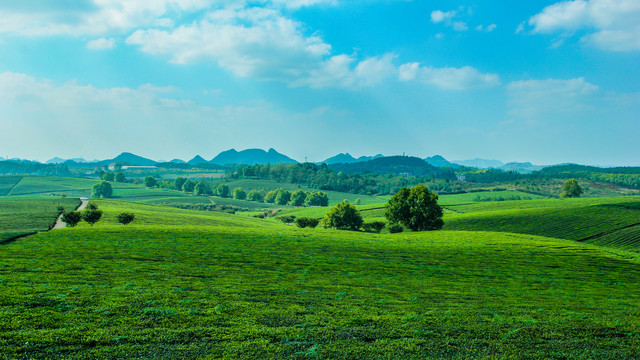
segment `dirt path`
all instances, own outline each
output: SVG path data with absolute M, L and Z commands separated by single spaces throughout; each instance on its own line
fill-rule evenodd
M 52 229 L 52 230 L 64 228 L 66 227 L 66 223 L 63 221 L 62 220 L 62 213 L 58 218 L 55 225 Z M 80 211 L 85 209 L 88 204 L 88 200 L 81 200 L 81 203 L 78 208 L 75 209 L 75 211 Z

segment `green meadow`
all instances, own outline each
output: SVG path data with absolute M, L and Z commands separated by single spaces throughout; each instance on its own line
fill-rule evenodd
M 83 222 L 74 228 L 45 232 L 0 246 L 0 346 L 3 358 L 155 358 L 252 359 L 256 358 L 321 359 L 422 359 L 426 358 L 483 359 L 636 359 L 640 349 L 640 260 L 639 249 L 640 197 L 585 199 L 542 199 L 475 202 L 469 194 L 441 196 L 446 210 L 444 231 L 386 234 L 299 228 L 271 220 L 217 212 L 186 210 L 156 204 L 183 201 L 217 202 L 218 198 L 196 197 L 158 190 L 123 187 L 116 200 L 92 200 L 105 214 L 93 227 Z M 24 214 L 55 211 L 44 202 L 61 200 L 41 197 L 0 197 L 0 220 L 21 226 L 14 216 L 21 207 Z M 358 206 L 366 221 L 384 216 L 384 201 Z M 322 217 L 328 208 L 287 208 L 279 214 Z M 126 226 L 116 223 L 116 214 L 126 211 L 137 214 L 134 222 Z M 54 188 L 41 179 L 38 190 Z M 72 206 L 79 200 L 66 198 Z
M 79 199 L 75 198 L 45 197 L 0 197 L 0 242 L 6 241 L 17 236 L 48 230 L 50 226 L 54 225 L 59 214 L 58 207 L 61 206 L 68 211 L 73 210 L 80 204 Z

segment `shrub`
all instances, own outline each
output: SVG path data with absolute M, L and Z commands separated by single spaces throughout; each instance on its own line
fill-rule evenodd
M 101 210 L 95 209 L 88 209 L 82 212 L 82 219 L 88 223 L 92 226 L 97 222 L 99 221 L 102 216 L 103 212 Z
M 418 185 L 410 189 L 404 187 L 387 202 L 385 217 L 392 223 L 400 223 L 413 231 L 436 230 L 441 229 L 444 223 L 442 219 L 443 215 L 442 209 L 437 203 L 438 199 L 438 195 L 429 191 L 424 185 Z
M 380 233 L 382 229 L 386 226 L 386 223 L 382 221 L 372 221 L 374 222 L 364 223 L 363 226 L 364 231 L 368 232 L 372 232 Z
M 302 190 L 295 190 L 291 195 L 290 205 L 295 206 L 303 206 L 307 197 L 307 192 L 306 192 Z
M 241 187 L 240 187 L 233 189 L 233 198 L 239 200 L 244 200 L 247 198 L 247 194 L 245 190 Z
M 389 232 L 393 234 L 394 233 L 399 233 L 403 232 L 403 228 L 401 225 L 397 224 L 393 224 L 389 226 L 388 225 Z
M 274 203 L 277 195 L 277 191 L 269 191 L 264 197 L 264 202 L 267 203 Z
M 230 191 L 229 187 L 225 184 L 219 184 L 216 190 L 218 196 L 223 197 L 225 198 L 229 196 Z
M 135 219 L 135 215 L 132 213 L 124 212 L 117 215 L 116 216 L 118 222 L 124 225 L 126 225 L 130 223 Z
M 296 217 L 292 215 L 289 215 L 285 216 L 277 217 L 277 219 L 281 220 L 283 223 L 288 224 L 292 223 L 295 221 Z
M 344 201 L 331 208 L 331 209 L 322 220 L 322 225 L 326 228 L 333 228 L 341 230 L 349 230 L 356 231 L 362 226 L 363 222 L 362 217 L 354 205 L 350 204 L 346 201 Z
M 97 210 L 98 208 L 96 204 L 94 203 L 88 203 L 86 207 L 87 210 Z
M 66 227 L 74 227 L 82 220 L 82 216 L 79 212 L 75 211 L 70 211 L 72 212 L 67 212 L 63 213 L 61 220 L 66 223 Z
M 158 181 L 153 177 L 151 176 L 147 176 L 146 178 L 145 176 L 144 182 L 146 187 L 151 188 L 155 187 L 158 185 Z
M 298 227 L 303 228 L 309 227 L 310 228 L 314 228 L 319 224 L 319 220 L 314 218 L 306 217 L 302 217 L 295 219 L 295 223 Z
M 98 198 L 108 198 L 112 196 L 113 191 L 111 186 L 109 182 L 105 181 L 101 181 L 101 182 L 93 185 L 92 188 L 91 193 L 91 197 Z
M 275 203 L 278 205 L 284 205 L 288 204 L 291 199 L 291 194 L 288 190 L 282 189 L 277 189 L 277 194 L 275 199 Z
M 251 190 L 247 195 L 247 199 L 251 201 L 262 202 L 264 199 L 264 195 L 261 191 L 257 190 Z

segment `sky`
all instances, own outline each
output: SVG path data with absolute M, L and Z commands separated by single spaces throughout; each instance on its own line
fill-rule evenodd
M 0 2 L 0 157 L 45 161 L 53 157 L 96 159 L 111 158 L 125 151 L 156 160 L 185 159 L 200 155 L 209 160 L 226 149 L 273 148 L 297 160 L 320 161 L 343 151 L 355 156 L 403 154 L 424 157 L 439 154 L 450 160 L 481 158 L 546 164 L 567 163 L 639 166 L 640 157 L 640 0 L 501 1 L 335 0 L 24 0 Z

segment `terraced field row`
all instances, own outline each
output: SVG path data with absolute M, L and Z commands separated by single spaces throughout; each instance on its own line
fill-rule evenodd
M 540 209 L 508 210 L 449 215 L 445 220 L 444 230 L 494 231 L 529 234 L 577 241 L 618 230 L 631 225 L 640 224 L 640 211 L 619 207 L 598 205 L 593 206 Z
M 60 206 L 67 210 L 74 210 L 80 203 L 79 199 L 67 198 L 44 198 L 40 197 L 36 198 L 12 197 L 0 197 L 0 242 L 5 241 L 14 237 L 39 231 L 46 230 L 55 223 L 59 213 L 58 208 Z
M 618 248 L 631 251 L 640 252 L 640 226 L 634 226 L 632 227 L 618 230 L 606 235 L 586 240 L 585 242 L 590 244 L 608 247 Z
M 22 176 L 0 176 L 0 196 L 4 196 L 8 194 L 11 189 L 22 179 Z

